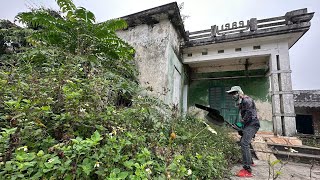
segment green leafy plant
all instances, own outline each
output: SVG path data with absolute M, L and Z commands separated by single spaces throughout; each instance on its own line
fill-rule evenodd
M 281 171 L 283 167 L 287 164 L 288 164 L 289 161 L 288 161 L 290 157 L 290 154 L 288 154 L 287 159 L 286 161 L 282 161 L 278 159 L 277 159 L 273 161 L 272 162 L 269 155 L 269 159 L 268 161 L 269 169 L 269 174 L 268 179 L 272 178 L 274 180 L 278 179 L 279 177 L 282 173 Z M 290 153 L 292 153 L 291 151 Z

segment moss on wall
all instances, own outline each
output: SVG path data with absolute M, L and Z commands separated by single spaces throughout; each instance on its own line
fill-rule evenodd
M 273 131 L 272 118 L 272 110 L 271 99 L 269 95 L 269 77 L 249 77 L 247 78 L 232 79 L 210 80 L 199 80 L 190 82 L 188 97 L 188 107 L 192 106 L 197 103 L 198 104 L 209 106 L 209 89 L 213 87 L 229 87 L 237 85 L 243 89 L 244 93 L 252 97 L 256 102 L 259 120 L 261 121 L 261 126 L 260 131 Z
M 268 96 L 269 88 L 269 79 L 266 77 L 251 77 L 253 78 L 248 77 L 248 78 L 231 79 L 219 80 L 202 80 L 192 81 L 190 84 L 189 88 L 188 103 L 188 107 L 193 105 L 196 103 L 200 104 L 209 105 L 209 98 L 208 100 L 209 91 L 208 93 L 209 88 L 214 87 L 218 87 L 218 86 L 222 87 L 229 86 L 229 87 L 237 85 L 241 86 L 241 87 L 245 94 L 249 95 L 250 96 L 256 100 L 266 101 L 270 101 L 270 97 Z
M 202 73 L 197 73 L 193 74 L 193 78 L 205 78 L 216 77 L 214 78 L 221 77 L 227 77 L 242 76 L 246 76 L 265 75 L 266 71 L 265 69 L 255 69 L 257 70 L 253 70 L 243 71 L 245 70 L 239 71 L 230 71 L 220 72 Z
M 179 98 L 178 107 L 181 111 L 182 107 L 183 100 L 182 95 L 182 91 L 184 78 L 183 73 L 184 75 L 184 71 L 182 63 L 179 61 L 178 57 L 170 43 L 167 48 L 168 64 L 167 87 L 168 91 L 169 91 L 166 96 L 166 102 L 170 104 L 171 103 L 175 103 L 173 97 L 174 99 L 175 94 L 173 93 L 178 93 Z M 179 82 L 175 81 L 174 77 L 175 78 L 178 78 L 174 76 L 174 71 L 177 71 L 180 75 L 180 80 Z M 174 92 L 174 88 L 177 91 L 179 92 Z

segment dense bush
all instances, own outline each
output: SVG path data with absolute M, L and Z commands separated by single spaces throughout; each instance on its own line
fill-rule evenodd
M 145 108 L 133 110 L 116 111 L 123 114 L 124 119 L 131 119 L 133 113 L 136 117 L 136 125 L 123 124 L 117 121 L 113 121 L 118 126 L 112 126 L 113 130 L 107 133 L 102 134 L 97 130 L 89 137 L 85 139 L 78 137 L 69 141 L 54 144 L 49 148 L 31 148 L 21 145 L 17 148 L 11 159 L 1 166 L 2 171 L 0 174 L 4 177 L 8 178 L 21 177 L 33 179 L 39 179 L 39 177 L 55 177 L 58 179 L 102 179 L 107 176 L 110 179 L 123 179 L 127 178 L 132 179 L 194 179 L 221 178 L 227 175 L 228 169 L 228 163 L 238 160 L 239 150 L 225 133 L 225 129 L 218 129 L 217 134 L 213 134 L 204 123 L 197 119 L 189 117 L 185 119 L 174 119 L 175 123 L 169 122 L 156 125 L 157 118 L 152 118 L 151 114 L 146 113 Z M 4 131 L 1 142 L 3 146 L 9 143 L 2 141 L 11 133 L 16 129 Z M 47 142 L 45 141 L 38 144 L 41 146 L 48 147 Z M 175 138 L 168 135 L 174 131 L 177 135 Z M 172 127 L 181 127 L 173 130 Z M 147 119 L 142 116 L 149 116 Z
M 148 97 L 140 87 L 136 79 L 137 70 L 135 68 L 133 58 L 134 51 L 132 47 L 117 37 L 114 30 L 126 28 L 126 23 L 121 20 L 113 20 L 97 24 L 92 13 L 81 7 L 77 9 L 70 0 L 57 0 L 63 15 L 46 9 L 39 9 L 17 15 L 17 19 L 26 24 L 29 28 L 21 28 L 2 20 L 1 24 L 0 41 L 1 45 L 0 68 L 0 125 L 1 129 L 0 142 L 0 178 L 5 179 L 186 179 L 222 178 L 227 171 L 228 163 L 238 160 L 239 150 L 227 135 L 226 129 L 218 129 L 216 133 L 199 119 L 189 116 L 185 118 L 179 117 L 176 108 L 172 110 L 156 98 Z

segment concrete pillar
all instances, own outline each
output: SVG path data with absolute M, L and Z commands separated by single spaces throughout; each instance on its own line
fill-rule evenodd
M 278 43 L 278 59 L 280 67 L 280 76 L 279 87 L 281 110 L 283 130 L 284 135 L 288 136 L 292 136 L 296 134 L 296 124 L 294 106 L 294 101 L 292 89 L 291 73 L 289 55 L 289 50 L 288 43 L 283 42 L 285 43 Z
M 270 56 L 269 62 L 270 76 L 271 94 L 272 106 L 272 110 L 273 130 L 275 135 L 281 135 L 283 134 L 282 129 L 282 123 L 280 113 L 281 115 L 280 106 L 280 97 L 278 91 L 279 93 L 279 83 L 277 71 L 277 64 L 276 53 L 272 53 Z

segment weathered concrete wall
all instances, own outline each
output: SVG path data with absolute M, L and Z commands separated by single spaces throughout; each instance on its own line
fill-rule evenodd
M 182 74 L 182 64 L 179 60 L 179 53 L 180 37 L 169 20 L 161 20 L 158 24 L 150 25 L 143 24 L 123 31 L 118 31 L 117 35 L 126 41 L 135 48 L 136 52 L 135 55 L 135 59 L 139 72 L 138 78 L 142 86 L 151 89 L 150 94 L 160 98 L 162 100 L 169 104 L 173 102 L 173 89 L 174 85 L 172 77 L 175 69 L 180 70 L 180 74 Z M 179 101 L 181 100 L 182 86 L 181 84 L 179 91 Z M 180 84 L 183 79 L 183 77 L 180 77 Z
M 183 75 L 184 72 L 182 64 L 179 60 L 176 54 L 171 46 L 168 46 L 167 48 L 168 66 L 168 73 L 167 86 L 169 91 L 166 97 L 167 101 L 179 106 L 179 108 L 181 108 L 182 102 L 182 92 L 184 76 Z
M 189 88 L 188 103 L 188 107 L 193 107 L 195 103 L 204 105 L 209 106 L 209 88 L 213 87 L 222 86 L 228 86 L 230 87 L 235 85 L 239 85 L 243 89 L 244 93 L 252 97 L 255 101 L 258 113 L 258 115 L 261 125 L 260 131 L 273 131 L 272 118 L 272 105 L 271 100 L 269 94 L 269 78 L 265 77 L 260 77 L 258 78 L 243 78 L 237 79 L 215 80 L 204 80 L 192 81 Z
M 272 104 L 270 100 L 264 101 L 258 99 L 258 100 L 255 101 L 257 109 L 258 117 L 260 121 L 261 125 L 260 131 L 268 131 L 272 132 L 273 131 L 272 114 Z
M 313 123 L 314 131 L 315 135 L 320 135 L 320 112 L 318 111 L 314 111 L 312 114 Z

